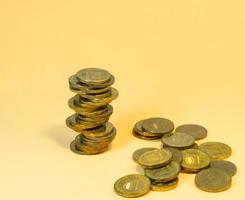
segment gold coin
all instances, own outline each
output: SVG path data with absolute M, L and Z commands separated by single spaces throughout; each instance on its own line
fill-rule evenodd
M 183 160 L 181 164 L 181 165 L 184 170 L 184 171 L 191 172 L 196 172 L 200 171 L 200 170 L 208 167 L 210 163 L 210 161 L 209 156 L 205 153 L 197 149 L 189 149 L 182 151 L 183 156 Z
M 151 182 L 146 176 L 137 174 L 129 174 L 131 175 L 127 175 L 117 180 L 114 185 L 114 191 L 119 195 L 125 197 L 139 197 L 144 195 L 150 191 L 151 183 Z
M 134 150 L 133 156 L 132 156 L 134 161 L 138 163 L 138 160 L 140 156 L 146 152 L 153 150 L 156 150 L 158 148 L 148 147 L 144 147 L 146 148 L 141 148 L 136 150 L 135 152 Z
M 170 162 L 172 158 L 172 153 L 170 151 L 162 149 L 156 149 L 154 150 L 148 151 L 144 153 L 138 158 L 138 162 L 142 167 L 147 168 L 151 168 L 149 169 L 156 168 L 164 166 Z
M 232 151 L 231 147 L 226 144 L 219 142 L 206 142 L 199 145 L 199 149 L 206 153 L 210 158 L 212 160 L 222 160 L 227 158 L 231 156 Z
M 178 183 L 178 178 L 176 178 L 172 180 L 167 182 L 158 182 L 152 181 L 151 184 L 151 189 L 154 191 L 160 191 L 160 192 L 164 191 L 168 191 L 173 189 L 177 187 Z
M 214 168 L 222 170 L 229 174 L 229 175 L 234 176 L 236 174 L 237 170 L 237 168 L 235 164 L 229 161 L 225 160 L 212 160 L 210 163 L 210 168 Z
M 230 187 L 232 183 L 232 179 L 230 175 L 227 173 L 219 169 L 215 169 L 209 168 L 211 169 L 206 169 L 199 172 L 195 177 L 195 183 L 198 188 L 204 191 L 211 192 L 221 192 L 226 190 Z

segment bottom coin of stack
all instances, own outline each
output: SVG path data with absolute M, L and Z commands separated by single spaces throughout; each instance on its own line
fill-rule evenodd
M 231 156 L 232 151 L 231 147 L 226 144 L 219 142 L 206 142 L 199 145 L 195 141 L 205 138 L 207 135 L 207 129 L 199 125 L 191 124 L 182 125 L 176 128 L 174 132 L 173 123 L 169 120 L 162 118 L 149 118 L 149 119 L 138 121 L 134 127 L 133 135 L 138 138 L 146 140 L 161 139 L 162 144 L 162 148 L 148 147 L 141 148 L 133 152 L 133 160 L 144 169 L 144 175 L 134 176 L 134 180 L 131 180 L 132 175 L 125 176 L 127 181 L 123 183 L 118 180 L 114 187 L 115 191 L 120 195 L 126 197 L 137 197 L 137 195 L 132 195 L 133 191 L 137 189 L 137 194 L 141 195 L 146 194 L 149 190 L 158 191 L 166 191 L 171 190 L 177 187 L 179 180 L 178 175 L 181 173 L 195 174 L 195 186 L 201 190 L 208 192 L 221 192 L 230 188 L 232 184 L 232 177 L 237 173 L 237 168 L 235 164 L 229 161 L 223 160 Z M 137 186 L 142 185 L 142 188 L 133 186 L 137 181 Z M 128 185 L 132 185 L 129 189 Z

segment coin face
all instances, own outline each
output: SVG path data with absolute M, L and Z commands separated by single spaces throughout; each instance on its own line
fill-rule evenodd
M 145 119 L 142 125 L 143 130 L 150 133 L 157 134 L 163 136 L 165 134 L 172 132 L 174 128 L 174 126 L 173 122 L 167 119 L 163 118 L 148 118 L 150 119 Z
M 158 148 L 148 147 L 144 147 L 146 148 L 141 148 L 136 150 L 135 152 L 134 150 L 133 156 L 132 156 L 134 161 L 138 163 L 138 160 L 140 156 L 146 152 L 153 150 L 156 150 Z
M 183 151 L 182 152 L 183 156 L 183 160 L 181 164 L 182 168 L 186 171 L 191 172 L 195 172 L 200 171 L 200 170 L 208 167 L 210 163 L 210 161 L 209 156 L 205 153 L 197 149 L 188 149 Z
M 231 176 L 225 172 L 219 169 L 213 169 L 209 168 L 211 169 L 206 169 L 199 172 L 195 177 L 195 183 L 198 188 L 204 191 L 211 192 L 219 192 L 227 190 L 229 188 L 230 188 L 232 181 Z
M 172 159 L 172 160 L 177 162 L 180 163 L 181 163 L 183 158 L 182 153 L 181 151 L 175 148 L 167 147 L 163 148 L 171 152 L 173 156 Z
M 103 69 L 95 68 L 86 68 L 79 71 L 78 71 L 76 75 L 81 82 L 88 83 L 95 83 L 95 84 L 99 83 L 103 83 L 107 81 L 111 78 L 111 74 L 107 71 Z
M 114 185 L 114 189 L 117 194 L 124 197 L 139 197 L 149 192 L 151 185 L 151 181 L 146 176 L 137 174 L 131 174 L 126 176 L 125 176 L 117 180 Z
M 199 140 L 205 138 L 207 135 L 207 129 L 199 125 L 193 124 L 184 124 L 186 125 L 182 125 L 176 128 L 175 131 L 178 132 L 185 133 L 192 136 L 195 140 Z
M 145 175 L 156 182 L 167 182 L 172 180 L 176 178 L 178 175 L 180 171 L 180 166 L 178 162 L 172 161 L 167 165 L 163 167 L 154 169 L 145 169 Z
M 220 160 L 228 158 L 231 155 L 232 151 L 231 147 L 226 144 L 219 142 L 206 142 L 199 145 L 199 149 L 206 153 L 210 158 L 212 160 Z
M 149 151 L 148 151 L 142 154 L 138 159 L 138 163 L 145 168 L 155 168 L 163 166 L 167 164 L 171 161 L 172 157 L 172 153 L 170 151 L 162 149 L 157 149 Z
M 210 163 L 210 168 L 213 168 L 222 170 L 229 174 L 230 176 L 234 176 L 236 174 L 237 170 L 237 168 L 235 164 L 229 161 L 225 160 L 212 160 Z
M 168 191 L 173 189 L 177 187 L 178 183 L 178 178 L 176 178 L 172 180 L 167 182 L 158 182 L 152 181 L 151 185 L 151 189 L 154 191 Z
M 195 141 L 193 137 L 184 133 L 183 133 L 176 132 L 174 133 L 168 137 L 163 137 L 162 140 L 164 146 L 178 148 L 185 148 L 189 147 L 193 145 Z

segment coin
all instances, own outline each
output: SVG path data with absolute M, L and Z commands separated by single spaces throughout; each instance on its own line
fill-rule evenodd
M 163 118 L 158 118 L 154 117 L 156 118 L 151 118 L 145 119 L 142 125 L 143 130 L 147 132 L 152 133 L 154 134 L 163 136 L 165 134 L 172 132 L 174 128 L 174 126 L 173 122 L 167 119 Z
M 185 148 L 189 147 L 193 145 L 195 141 L 193 137 L 184 133 L 182 133 L 176 132 L 171 135 L 172 136 L 167 137 L 163 137 L 162 140 L 164 146 L 172 147 L 177 148 Z
M 226 144 L 219 142 L 206 142 L 199 145 L 199 149 L 206 153 L 210 158 L 212 160 L 220 160 L 228 158 L 231 155 L 232 151 L 231 147 Z
M 142 120 L 138 121 L 135 125 L 133 129 L 138 135 L 141 135 L 147 137 L 152 137 L 156 138 L 155 137 L 159 138 L 163 137 L 160 135 L 160 136 L 153 133 L 146 132 L 142 129 L 142 125 L 144 121 L 145 120 Z
M 181 151 L 175 148 L 167 147 L 163 148 L 171 152 L 173 156 L 172 159 L 172 160 L 177 162 L 180 163 L 181 163 L 183 158 L 182 153 Z
M 106 123 L 102 125 L 91 129 L 87 129 L 81 132 L 85 137 L 90 138 L 98 138 L 102 137 L 107 136 L 113 131 L 114 126 L 110 122 L 106 122 Z
M 146 152 L 153 150 L 156 150 L 158 148 L 148 147 L 144 147 L 146 148 L 141 148 L 136 150 L 135 152 L 134 150 L 133 156 L 132 156 L 134 161 L 138 163 L 138 160 L 140 156 Z
M 114 185 L 114 191 L 119 195 L 125 197 L 139 197 L 144 195 L 150 191 L 151 183 L 151 182 L 146 176 L 137 174 L 132 174 L 124 176 L 116 181 Z
M 163 167 L 154 169 L 145 169 L 145 175 L 156 182 L 167 182 L 172 180 L 176 178 L 178 175 L 180 171 L 180 166 L 178 162 L 172 161 L 167 165 Z
M 154 191 L 168 191 L 173 189 L 177 187 L 178 183 L 178 178 L 176 178 L 172 180 L 167 182 L 156 182 L 152 181 L 151 184 L 151 189 Z
M 199 125 L 193 124 L 185 124 L 180 126 L 175 129 L 176 132 L 180 132 L 185 133 L 192 136 L 195 140 L 199 140 L 205 138 L 207 135 L 207 129 Z
M 91 83 L 98 84 L 103 83 L 107 81 L 111 78 L 111 74 L 107 71 L 103 69 L 97 68 L 86 68 L 79 71 L 78 71 L 76 75 L 81 82 L 86 83 Z
M 134 136 L 140 139 L 147 140 L 156 140 L 162 138 L 158 136 L 145 136 L 141 135 L 133 130 L 132 133 Z
M 148 151 L 142 154 L 138 159 L 138 163 L 145 168 L 156 168 L 164 166 L 170 162 L 172 158 L 172 153 L 170 151 L 162 149 L 156 149 L 154 150 Z
M 229 174 L 230 176 L 234 176 L 236 174 L 237 170 L 237 168 L 235 164 L 229 161 L 225 160 L 212 160 L 210 163 L 210 168 L 214 168 L 222 170 Z
M 186 171 L 191 172 L 196 172 L 200 171 L 200 170 L 208 167 L 210 163 L 210 161 L 209 156 L 205 153 L 197 149 L 188 149 L 183 151 L 182 152 L 183 156 L 183 160 L 181 164 L 182 168 Z
M 209 168 L 211 169 L 206 169 L 199 172 L 195 177 L 195 183 L 198 188 L 204 191 L 211 192 L 221 192 L 226 190 L 231 187 L 232 181 L 231 176 L 222 170 L 218 169 L 213 169 Z

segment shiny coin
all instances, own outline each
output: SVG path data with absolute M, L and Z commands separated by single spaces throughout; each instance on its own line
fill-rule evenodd
M 210 168 L 214 168 L 222 170 L 229 174 L 230 176 L 234 176 L 236 174 L 237 170 L 237 168 L 235 164 L 229 161 L 225 160 L 213 160 L 212 162 L 211 160 L 210 167 Z
M 199 140 L 205 138 L 207 135 L 207 129 L 199 125 L 191 124 L 185 124 L 180 126 L 175 129 L 176 132 L 180 132 L 185 133 L 192 136 L 195 140 Z
M 196 175 L 195 179 L 195 183 L 198 188 L 204 191 L 211 192 L 219 192 L 227 190 L 229 188 L 230 188 L 232 181 L 231 176 L 225 172 L 219 169 L 206 169 L 201 171 Z
M 172 161 L 167 165 L 163 167 L 155 169 L 145 169 L 145 175 L 151 179 L 156 182 L 167 182 L 172 180 L 176 178 L 178 175 L 180 171 L 180 166 L 178 162 Z
M 149 147 L 144 147 L 146 148 L 141 148 L 136 150 L 135 152 L 134 150 L 133 156 L 132 156 L 134 161 L 138 163 L 138 160 L 140 156 L 146 152 L 154 150 L 158 149 L 157 148 Z
M 183 160 L 181 164 L 182 168 L 187 171 L 190 172 L 196 172 L 200 171 L 200 170 L 208 167 L 210 163 L 210 161 L 209 156 L 205 153 L 197 149 L 188 149 L 183 151 L 182 152 L 183 156 Z
M 154 134 L 163 136 L 165 134 L 172 132 L 174 128 L 174 126 L 173 122 L 167 119 L 163 118 L 151 118 L 144 120 L 144 121 L 142 125 L 143 130 L 147 132 L 152 133 Z
M 79 71 L 78 71 L 76 75 L 79 80 L 84 83 L 100 84 L 105 82 L 110 80 L 109 79 L 111 78 L 111 74 L 107 71 L 103 69 L 95 68 L 86 68 Z
M 199 149 L 206 153 L 210 158 L 212 160 L 220 160 L 228 158 L 231 155 L 232 151 L 231 147 L 226 144 L 219 142 L 206 142 L 199 145 Z
M 168 191 L 173 189 L 177 187 L 178 183 L 178 178 L 176 178 L 172 180 L 167 182 L 156 182 L 152 181 L 151 185 L 151 189 L 154 191 Z
M 193 145 L 195 141 L 193 137 L 184 133 L 183 133 L 176 132 L 171 135 L 172 136 L 167 137 L 163 137 L 162 140 L 164 146 L 178 148 L 185 148 L 189 147 Z
M 167 164 L 171 161 L 172 157 L 172 153 L 170 151 L 162 149 L 158 149 L 154 150 L 148 151 L 144 153 L 138 158 L 138 162 L 142 167 L 147 168 L 157 168 L 163 166 Z
M 146 176 L 137 174 L 132 174 L 125 176 L 117 180 L 114 185 L 114 189 L 117 194 L 124 197 L 138 197 L 143 195 L 149 192 L 151 186 L 151 182 Z
M 181 151 L 175 148 L 167 147 L 163 148 L 171 152 L 173 156 L 172 159 L 172 160 L 177 162 L 180 163 L 181 163 L 183 158 L 182 153 Z

